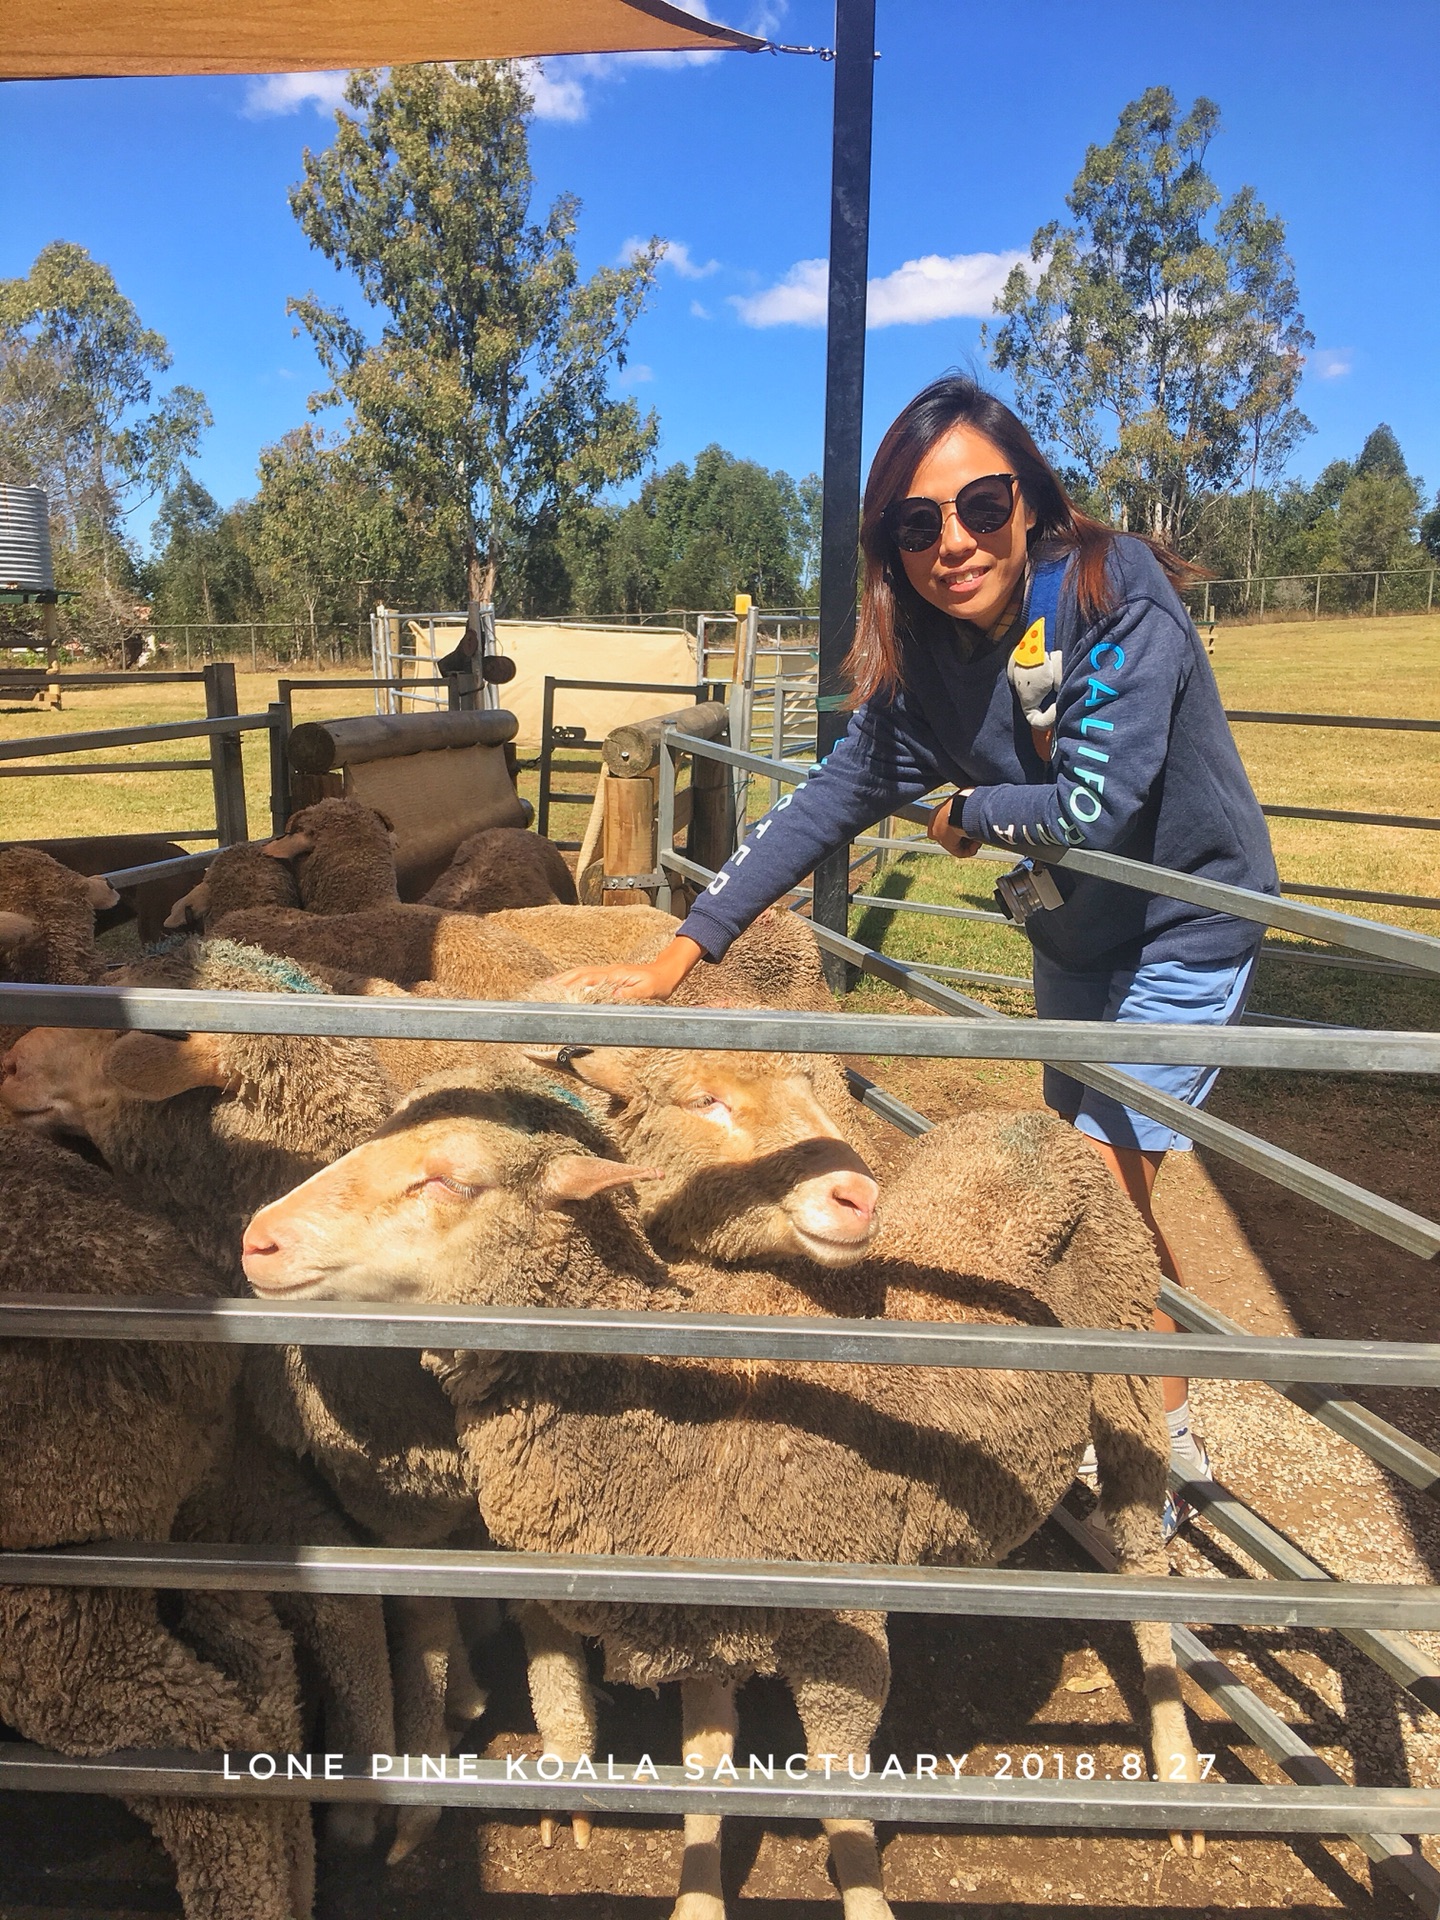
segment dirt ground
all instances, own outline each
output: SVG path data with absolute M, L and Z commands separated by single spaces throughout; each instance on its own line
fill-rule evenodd
M 1351 1913 L 1379 1917 L 1414 1911 L 1394 1888 L 1372 1885 L 1369 1863 L 1353 1842 L 1213 1838 L 1201 1860 L 1177 1857 L 1164 1837 L 889 1829 L 882 1832 L 887 1889 L 899 1916 L 922 1920 L 960 1909 L 997 1920 L 1063 1911 L 1097 1916 Z M 1141 1742 L 1139 1668 L 1125 1627 L 908 1618 L 891 1621 L 894 1685 L 876 1752 L 968 1752 L 967 1772 L 997 1772 L 1001 1754 L 1095 1755 L 1097 1772 L 1116 1771 Z M 1440 1309 L 1429 1268 L 1266 1182 L 1200 1154 L 1171 1157 L 1162 1174 L 1158 1204 L 1189 1284 L 1249 1329 L 1365 1337 L 1440 1338 Z M 449 1811 L 429 1844 L 393 1870 L 373 1858 L 322 1861 L 321 1920 L 665 1920 L 679 1881 L 679 1822 L 598 1823 L 590 1850 L 577 1852 L 566 1832 L 548 1853 L 530 1819 L 485 1820 Z M 1440 1511 L 1262 1385 L 1198 1382 L 1192 1395 L 1220 1477 L 1340 1578 L 1428 1582 L 1440 1568 Z M 1205 1636 L 1235 1671 L 1353 1783 L 1440 1785 L 1440 1725 L 1335 1633 L 1220 1630 Z M 167 1862 L 140 1823 L 110 1802 L 0 1794 L 0 1920 L 112 1920 L 179 1911 Z M 1212 1109 L 1408 1205 L 1433 1212 L 1440 1102 L 1424 1083 L 1231 1077 L 1218 1088 Z M 822 1838 L 814 1827 L 733 1820 L 726 1828 L 724 1865 L 736 1920 L 839 1920 Z M 875 1077 L 933 1118 L 983 1105 L 1038 1105 L 1037 1072 L 1029 1066 L 897 1060 L 870 1066 Z M 474 1743 L 489 1755 L 537 1750 L 517 1641 L 509 1627 L 475 1653 L 492 1702 Z M 678 1702 L 615 1687 L 602 1709 L 600 1750 L 625 1758 L 679 1759 Z M 1225 1781 L 1278 1780 L 1278 1770 L 1187 1685 L 1198 1742 Z M 784 1688 L 763 1681 L 742 1694 L 740 1750 L 792 1752 L 800 1730 Z M 1199 1523 L 1175 1543 L 1175 1571 L 1222 1578 L 1255 1571 Z M 1440 1445 L 1434 1394 L 1374 1394 L 1373 1405 L 1419 1436 Z M 1019 1556 L 1029 1566 L 1079 1566 L 1077 1551 L 1052 1523 Z M 1440 1635 L 1421 1639 L 1440 1658 Z

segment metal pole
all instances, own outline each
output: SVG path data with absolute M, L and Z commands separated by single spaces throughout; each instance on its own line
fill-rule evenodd
M 873 99 L 875 0 L 836 0 L 836 19 L 825 429 L 824 438 L 817 754 L 823 760 L 844 733 L 842 664 L 852 644 L 855 628 Z M 848 929 L 848 845 L 828 856 L 814 870 L 814 923 L 842 934 Z M 843 992 L 848 984 L 846 962 L 826 953 L 824 963 L 831 988 Z
M 1374 591 L 1372 601 L 1372 617 L 1378 616 L 1378 601 L 1380 582 L 1380 571 L 1376 570 L 1374 577 Z
M 1314 617 L 1318 619 L 1320 611 L 1320 606 L 1322 575 L 1317 571 L 1316 580 L 1314 610 Z

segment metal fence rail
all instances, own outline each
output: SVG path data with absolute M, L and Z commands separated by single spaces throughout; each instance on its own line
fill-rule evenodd
M 272 1549 L 202 1543 L 146 1542 L 0 1553 L 0 1577 L 6 1584 L 377 1595 L 600 1601 L 651 1605 L 851 1609 L 980 1618 L 1013 1617 L 1119 1621 L 1153 1620 L 1251 1626 L 1434 1631 L 1440 1628 L 1440 1587 L 1336 1582 L 1317 1574 L 1254 1581 L 959 1567 L 708 1560 L 443 1549 L 309 1548 Z
M 1079 1076 L 1388 1238 L 1432 1258 L 1440 1253 L 1440 1226 L 1096 1063 L 1170 1060 L 1316 1071 L 1440 1072 L 1440 1035 L 1343 1031 L 1253 1031 L 1014 1021 L 909 967 L 817 926 L 817 939 L 942 1013 L 943 1019 L 662 1008 L 457 1002 L 69 987 L 0 986 L 0 1022 L 118 1028 L 357 1035 L 1067 1061 Z M 1243 1335 L 1227 1323 L 1173 1336 L 1085 1328 L 472 1308 L 7 1295 L 0 1303 L 0 1337 L 120 1338 L 767 1358 L 812 1362 L 924 1365 L 1264 1379 L 1328 1408 L 1348 1437 L 1407 1453 L 1335 1390 L 1361 1384 L 1433 1385 L 1440 1377 L 1440 1345 Z M 772 1763 L 738 1783 L 693 1782 L 677 1767 L 554 1779 L 465 1755 L 413 1771 L 403 1755 L 372 1763 L 252 1772 L 226 1756 L 138 1754 L 79 1760 L 18 1746 L 0 1754 L 0 1787 L 430 1801 L 488 1807 L 871 1817 L 912 1823 L 1352 1833 L 1421 1900 L 1436 1878 L 1402 1836 L 1440 1831 L 1440 1790 L 1347 1788 L 1291 1732 L 1267 1730 L 1261 1742 L 1310 1773 L 1309 1784 L 1281 1787 L 1114 1781 L 939 1779 L 917 1766 L 914 1776 L 828 1779 Z M 1382 1634 L 1440 1626 L 1440 1589 L 1328 1581 L 1299 1554 L 1271 1581 L 1144 1579 L 992 1569 L 654 1561 L 625 1558 L 120 1543 L 0 1557 L 0 1581 L 347 1592 L 559 1594 L 688 1604 L 868 1606 L 895 1611 L 1324 1626 L 1348 1633 L 1384 1666 Z M 1104 856 L 1062 854 L 1060 864 L 1102 860 L 1106 877 L 1206 904 L 1431 974 L 1440 973 L 1440 940 Z M 1267 1711 L 1218 1664 L 1199 1641 L 1176 1626 L 1180 1660 L 1253 1732 Z M 660 780 L 673 788 L 676 754 L 691 752 L 792 784 L 809 769 L 667 733 Z M 857 1075 L 864 1103 L 915 1133 L 926 1123 Z M 1430 1677 L 1399 1652 L 1385 1668 L 1426 1699 Z M 661 862 L 672 874 L 709 880 L 709 871 L 662 846 Z M 1271 1548 L 1246 1520 L 1229 1515 L 1249 1541 Z M 1418 1453 L 1408 1458 L 1417 1485 L 1430 1469 Z

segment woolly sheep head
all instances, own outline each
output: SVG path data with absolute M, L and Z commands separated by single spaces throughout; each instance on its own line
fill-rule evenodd
M 200 882 L 177 901 L 163 923 L 167 931 L 195 931 L 232 911 L 255 907 L 299 908 L 301 895 L 293 869 L 285 859 L 266 857 L 270 845 L 254 842 L 221 848 Z
M 589 1116 L 557 1099 L 476 1081 L 433 1083 L 416 1091 L 375 1136 L 254 1215 L 245 1234 L 242 1265 L 254 1292 L 264 1297 L 455 1300 L 518 1305 L 517 1271 L 545 1269 L 552 1241 L 557 1249 L 576 1223 L 559 1218 L 565 1211 L 654 1175 L 597 1155 L 603 1139 Z
M 275 860 L 292 863 L 298 880 L 302 904 L 312 910 L 328 912 L 353 911 L 396 900 L 395 853 L 398 842 L 393 822 L 380 810 L 350 799 L 327 798 L 291 815 L 283 835 L 265 844 L 263 852 Z
M 108 1119 L 124 1096 L 159 1102 L 200 1086 L 229 1089 L 233 1076 L 224 1059 L 222 1036 L 34 1027 L 0 1060 L 0 1103 L 16 1122 L 40 1133 L 86 1136 L 100 1145 Z
M 868 1167 L 822 1105 L 816 1082 L 834 1071 L 830 1062 L 803 1056 L 681 1050 L 538 1048 L 529 1056 L 561 1068 L 609 1099 L 611 1125 L 629 1157 L 660 1170 L 663 1179 L 638 1197 L 653 1244 L 668 1257 L 695 1255 L 726 1261 L 801 1257 L 828 1267 L 846 1267 L 863 1257 L 873 1238 L 878 1189 Z
M 47 962 L 50 943 L 54 936 L 87 943 L 93 933 L 93 914 L 118 904 L 119 896 L 102 875 L 79 875 L 37 848 L 17 847 L 0 850 L 0 977 L 40 980 L 54 977 Z

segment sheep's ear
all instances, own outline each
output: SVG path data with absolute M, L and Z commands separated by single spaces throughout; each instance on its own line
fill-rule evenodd
M 37 928 L 33 919 L 17 913 L 0 911 L 0 952 L 12 951 L 26 944 L 36 936 Z
M 595 1049 L 535 1046 L 522 1049 L 535 1063 L 568 1072 L 581 1081 L 618 1099 L 627 1101 L 634 1097 L 638 1087 L 637 1061 L 633 1050 L 616 1048 Z
M 295 830 L 268 842 L 260 850 L 266 855 L 284 862 L 314 850 L 315 838 L 312 830 Z
M 164 929 L 168 931 L 184 930 L 203 922 L 205 915 L 209 913 L 210 899 L 208 882 L 203 880 L 177 901 L 163 922 Z
M 211 1034 L 171 1035 L 134 1031 L 123 1034 L 107 1052 L 104 1065 L 105 1077 L 134 1097 L 159 1102 L 198 1087 L 227 1087 L 231 1081 L 221 1056 L 222 1036 Z
M 383 826 L 393 836 L 397 830 L 393 819 L 380 808 L 371 808 Z
M 641 1168 L 588 1156 L 567 1154 L 558 1156 L 548 1163 L 540 1183 L 540 1193 L 545 1203 L 552 1206 L 590 1199 L 606 1191 L 664 1177 L 658 1170 Z
M 97 910 L 108 909 L 119 904 L 120 896 L 103 875 L 97 874 L 85 877 L 86 894 L 92 907 Z

